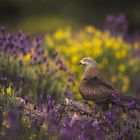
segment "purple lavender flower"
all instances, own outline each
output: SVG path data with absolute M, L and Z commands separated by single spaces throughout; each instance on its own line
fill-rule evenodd
M 130 108 L 131 109 L 136 107 L 136 101 L 134 100 L 133 99 L 130 103 L 128 108 Z
M 52 58 L 55 59 L 58 54 L 58 52 L 57 51 L 53 51 L 52 54 Z

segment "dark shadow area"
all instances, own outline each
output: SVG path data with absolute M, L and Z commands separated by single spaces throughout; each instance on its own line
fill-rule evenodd
M 70 0 L 72 1 L 66 0 L 42 0 L 38 1 L 28 0 L 21 1 L 15 0 L 9 1 L 11 0 L 1 0 L 0 3 L 0 24 L 2 24 L 13 30 L 20 28 L 22 28 L 30 32 L 34 31 L 38 26 L 38 30 L 42 31 L 44 25 L 49 27 L 44 29 L 48 29 L 59 26 L 71 25 L 76 27 L 85 25 L 89 24 L 93 24 L 99 27 L 103 26 L 104 25 L 106 16 L 111 14 L 116 15 L 122 14 L 123 13 L 125 15 L 129 22 L 129 28 L 130 32 L 132 32 L 136 29 L 140 29 L 140 2 L 135 0 L 135 1 L 130 0 L 124 1 L 120 0 L 116 1 L 106 0 L 105 1 L 99 0 Z M 42 26 L 41 28 L 39 27 Z

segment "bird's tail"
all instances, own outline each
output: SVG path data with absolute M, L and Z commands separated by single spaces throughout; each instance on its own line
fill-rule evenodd
M 121 96 L 120 100 L 125 102 L 132 103 L 130 102 L 135 102 L 135 103 L 140 105 L 140 99 L 138 99 L 133 97 L 127 96 Z

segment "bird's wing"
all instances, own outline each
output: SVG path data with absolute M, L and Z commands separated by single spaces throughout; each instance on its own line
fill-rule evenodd
M 112 84 L 108 82 L 98 78 L 96 81 L 98 81 L 96 82 L 110 89 L 115 90 L 115 88 Z
M 102 80 L 103 79 L 96 78 L 94 79 L 89 81 L 89 85 L 90 89 L 93 89 L 90 91 L 95 92 L 91 94 L 96 94 L 96 96 L 101 97 L 108 97 L 113 95 L 111 94 L 120 94 L 118 90 L 116 89 L 115 88 L 112 84 L 109 83 Z

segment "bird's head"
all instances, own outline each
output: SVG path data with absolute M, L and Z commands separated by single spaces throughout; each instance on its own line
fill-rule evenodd
M 80 60 L 79 64 L 85 65 L 86 67 L 83 77 L 85 79 L 91 79 L 98 76 L 99 74 L 99 69 L 98 65 L 95 60 L 91 57 L 87 57 L 83 58 L 82 60 Z
M 79 63 L 81 66 L 81 64 L 84 65 L 88 66 L 91 65 L 96 65 L 97 67 L 97 64 L 95 60 L 91 57 L 86 57 L 82 59 L 81 59 Z

